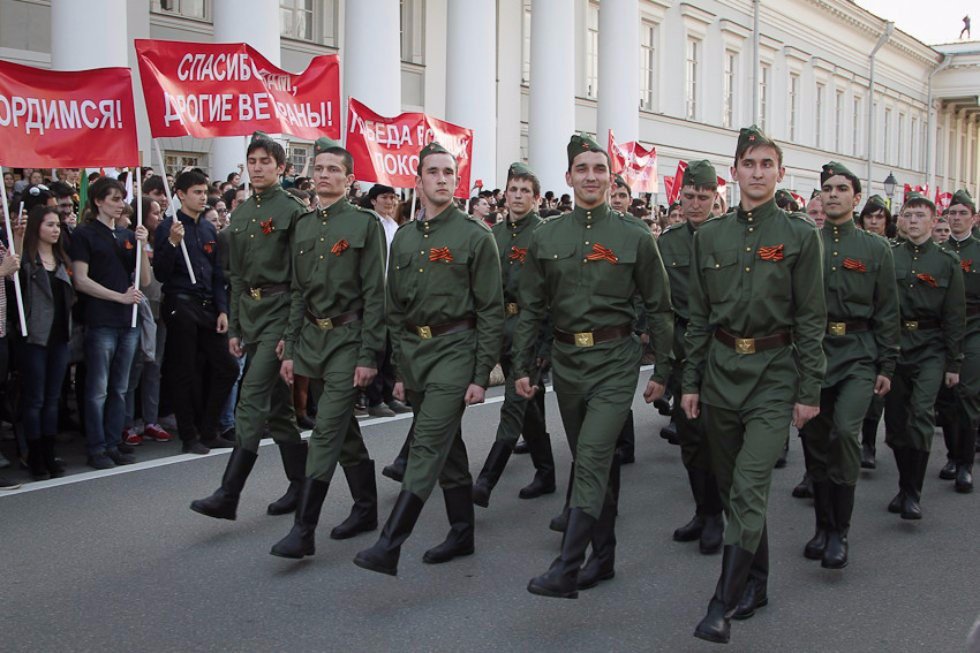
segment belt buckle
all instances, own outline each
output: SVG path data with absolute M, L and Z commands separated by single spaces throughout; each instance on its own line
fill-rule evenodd
M 735 338 L 735 349 L 737 354 L 752 354 L 756 353 L 755 342 L 755 338 Z
M 333 324 L 331 318 L 316 318 L 316 324 L 320 329 L 324 330 L 328 330 L 333 328 Z
M 580 333 L 574 333 L 575 346 L 580 347 L 591 347 L 595 345 L 594 337 L 592 332 L 584 332 Z
M 262 300 L 262 288 L 249 288 L 249 294 L 253 300 Z
M 919 322 L 916 320 L 905 320 L 902 327 L 909 331 L 917 331 L 919 327 Z
M 846 335 L 847 330 L 845 322 L 828 322 L 828 332 L 833 336 L 842 336 Z
M 416 328 L 418 336 L 422 339 L 432 339 L 432 331 L 430 326 L 420 326 Z
M 517 303 L 507 303 L 505 307 L 506 314 L 509 316 L 513 316 L 519 314 L 519 308 Z

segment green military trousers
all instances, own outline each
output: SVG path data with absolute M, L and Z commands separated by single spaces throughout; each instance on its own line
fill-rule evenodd
M 639 339 L 634 336 L 581 348 L 555 341 L 553 351 L 554 387 L 563 424 L 575 464 L 569 507 L 582 509 L 595 518 L 599 518 L 607 492 L 612 492 L 608 485 L 617 440 L 631 408 L 637 385 L 641 355 Z
M 426 501 L 438 480 L 443 490 L 472 485 L 467 454 L 460 427 L 462 416 L 465 409 L 464 397 L 466 389 L 454 385 L 430 384 L 423 390 L 406 390 L 407 397 L 412 405 L 415 419 L 414 437 L 411 442 L 402 488 Z
M 712 471 L 709 449 L 704 434 L 702 419 L 700 415 L 696 420 L 689 420 L 681 406 L 681 371 L 685 363 L 684 359 L 679 359 L 674 362 L 674 372 L 668 382 L 668 386 L 674 398 L 674 402 L 671 417 L 677 427 L 677 436 L 681 449 L 682 461 L 686 469 L 696 469 L 707 472 Z M 675 343 L 675 355 L 678 350 Z
M 275 442 L 287 444 L 301 442 L 300 432 L 296 423 L 291 389 L 279 376 L 281 363 L 275 352 L 277 342 L 272 341 L 245 344 L 245 349 L 248 359 L 241 386 L 236 414 L 236 434 L 237 446 L 252 452 L 257 452 L 266 424 Z
M 952 458 L 961 464 L 973 464 L 975 435 L 980 421 L 980 333 L 968 335 L 963 342 L 964 357 L 960 369 L 960 382 L 952 388 L 941 387 L 936 405 L 936 410 L 945 428 L 949 429 L 956 436 L 948 444 Z
M 943 384 L 945 372 L 945 356 L 941 349 L 916 352 L 914 360 L 901 360 L 896 367 L 890 392 L 885 396 L 885 413 L 886 443 L 893 448 L 908 448 L 930 452 L 935 428 L 934 408 L 939 390 Z
M 543 384 L 539 382 L 535 396 L 532 400 L 528 400 L 517 393 L 513 376 L 512 363 L 509 358 L 503 358 L 500 363 L 505 376 L 505 386 L 504 399 L 500 411 L 500 421 L 498 425 L 496 436 L 496 442 L 507 445 L 512 449 L 516 444 L 522 432 L 526 440 L 532 440 L 546 435 L 544 404 L 545 389 Z
M 793 403 L 774 401 L 749 409 L 734 410 L 702 404 L 700 417 L 706 434 L 713 471 L 716 477 L 726 515 L 725 545 L 734 545 L 754 553 L 759 545 L 765 529 L 767 506 L 773 468 L 782 451 L 792 419 Z
M 875 371 L 869 367 L 854 369 L 851 374 L 834 385 L 821 390 L 819 415 L 808 422 L 801 431 L 803 445 L 806 449 L 807 472 L 814 482 L 828 481 L 836 485 L 855 486 L 859 475 L 861 427 L 874 394 Z

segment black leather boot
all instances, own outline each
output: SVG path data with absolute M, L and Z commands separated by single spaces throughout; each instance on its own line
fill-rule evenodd
M 563 535 L 561 554 L 555 560 L 546 573 L 532 579 L 528 585 L 528 591 L 538 595 L 556 598 L 578 598 L 578 574 L 585 559 L 586 550 L 592 538 L 593 530 L 597 520 L 578 507 L 569 509 L 567 526 Z
M 828 534 L 827 541 L 821 564 L 822 568 L 835 569 L 841 569 L 847 566 L 848 560 L 848 543 L 847 539 L 854 500 L 855 486 L 831 484 L 830 489 L 834 527 Z
M 450 524 L 450 530 L 444 542 L 426 551 L 423 556 L 423 562 L 430 564 L 439 564 L 451 561 L 453 558 L 474 554 L 474 531 L 475 521 L 472 484 L 443 490 L 447 516 Z
M 705 503 L 705 486 L 708 473 L 701 469 L 693 467 L 687 467 L 687 473 L 696 509 L 694 516 L 688 523 L 676 529 L 673 533 L 673 541 L 686 542 L 698 540 L 701 536 L 704 526 L 703 508 Z
M 792 496 L 795 498 L 812 498 L 814 495 L 814 490 L 813 483 L 807 472 L 805 472 L 801 481 L 792 489 Z
M 723 549 L 722 571 L 705 616 L 697 626 L 693 636 L 716 643 L 728 643 L 730 639 L 730 621 L 743 594 L 754 555 L 751 551 L 732 545 L 726 545 Z
M 570 473 L 566 491 L 565 503 L 561 512 L 555 517 L 551 521 L 549 525 L 550 530 L 558 532 L 565 532 L 567 526 L 569 509 L 569 505 L 575 470 L 573 461 L 570 468 Z
M 327 494 L 329 483 L 311 478 L 305 477 L 300 488 L 298 506 L 293 527 L 285 537 L 272 547 L 270 553 L 276 556 L 294 559 L 299 559 L 305 556 L 311 556 L 315 554 L 315 532 L 323 503 Z
M 732 618 L 742 620 L 752 617 L 757 609 L 768 605 L 767 585 L 769 570 L 769 554 L 767 529 L 764 525 L 759 545 L 751 563 L 749 575 L 744 591 Z
M 699 549 L 702 555 L 712 555 L 720 551 L 723 543 L 724 531 L 723 505 L 715 476 L 710 472 L 705 472 L 705 477 L 703 502 L 700 510 L 703 515 L 704 525 L 700 536 Z
M 907 471 L 906 478 L 905 498 L 902 507 L 901 518 L 908 520 L 920 520 L 922 516 L 920 501 L 929 454 L 929 452 L 912 449 L 907 449 L 906 458 Z
M 257 458 L 256 453 L 240 448 L 234 448 L 231 453 L 220 487 L 211 495 L 203 499 L 192 501 L 190 508 L 194 511 L 210 517 L 222 519 L 235 520 L 241 492 Z
M 365 569 L 394 576 L 396 576 L 401 547 L 411 533 L 423 507 L 424 501 L 413 493 L 403 490 L 399 494 L 395 504 L 378 540 L 373 546 L 358 553 L 354 559 L 354 564 Z
M 893 455 L 894 455 L 899 476 L 899 491 L 888 505 L 888 512 L 895 514 L 901 514 L 905 499 L 905 493 L 907 469 L 905 460 L 908 449 L 903 448 L 893 448 Z
M 671 419 L 667 426 L 660 430 L 660 437 L 668 441 L 669 444 L 675 445 L 679 445 L 679 437 L 675 420 Z
M 955 484 L 955 491 L 962 493 L 970 493 L 973 489 L 973 483 L 972 472 L 975 455 L 976 439 L 976 430 L 968 427 L 961 430 L 960 435 L 960 440 L 957 444 L 957 466 Z
M 27 442 L 28 453 L 27 460 L 29 470 L 34 481 L 49 480 L 50 474 L 46 465 L 42 448 L 42 440 L 39 438 Z
M 876 443 L 878 424 L 878 420 L 864 419 L 862 425 L 862 445 L 860 457 L 860 467 L 864 469 L 876 469 Z
M 787 466 L 788 455 L 789 441 L 789 437 L 787 434 L 783 449 L 781 454 L 775 463 L 774 466 L 775 469 L 781 469 Z
M 472 487 L 472 503 L 482 507 L 488 507 L 490 496 L 508 462 L 512 452 L 512 447 L 508 444 L 497 441 L 493 444 L 477 480 Z
M 377 504 L 377 489 L 375 475 L 375 465 L 373 460 L 369 459 L 350 467 L 343 468 L 354 502 L 349 516 L 340 524 L 331 530 L 330 537 L 336 540 L 348 539 L 362 533 L 376 530 L 378 525 Z
M 408 455 L 411 444 L 414 439 L 414 430 L 415 424 L 414 419 L 405 440 L 396 458 L 390 465 L 386 466 L 382 469 L 382 475 L 400 483 L 403 479 L 407 465 Z
M 41 450 L 45 465 L 51 478 L 59 478 L 65 475 L 65 468 L 63 464 L 56 456 L 55 445 L 56 437 L 53 435 L 41 436 Z
M 268 515 L 280 515 L 294 512 L 297 508 L 299 497 L 299 492 L 305 477 L 306 463 L 308 447 L 306 442 L 278 444 L 286 477 L 289 481 L 289 485 L 285 494 L 281 497 L 268 505 L 267 510 Z
M 631 409 L 623 425 L 616 444 L 616 452 L 620 458 L 621 464 L 631 464 L 635 462 L 635 438 L 634 417 L 632 409 Z
M 535 468 L 535 475 L 531 482 L 519 491 L 519 499 L 531 499 L 556 492 L 555 469 L 550 437 L 546 432 L 526 440 L 532 462 Z
M 814 506 L 816 525 L 815 535 L 805 544 L 804 555 L 807 559 L 822 560 L 827 544 L 828 533 L 833 527 L 833 510 L 831 494 L 831 486 L 828 480 L 813 482 L 814 490 Z
M 959 430 L 956 415 L 951 415 L 946 419 L 942 425 L 943 436 L 947 451 L 947 460 L 939 474 L 939 478 L 943 480 L 954 480 L 956 477 L 956 454 L 959 437 Z
M 615 552 L 616 544 L 615 529 L 620 489 L 620 462 L 616 456 L 610 469 L 609 490 L 606 495 L 602 511 L 593 529 L 592 540 L 592 551 L 586 563 L 579 573 L 577 586 L 579 590 L 589 589 L 596 586 L 599 582 L 612 579 L 615 575 Z

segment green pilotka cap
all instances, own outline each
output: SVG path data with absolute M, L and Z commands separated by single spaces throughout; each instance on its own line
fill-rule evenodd
M 340 142 L 334 140 L 327 137 L 321 137 L 315 141 L 313 151 L 314 157 L 328 150 L 337 148 L 344 149 Z
M 713 165 L 708 160 L 695 160 L 688 163 L 683 175 L 683 185 L 702 188 L 717 189 L 717 174 Z
M 736 151 L 736 160 L 738 160 L 748 149 L 762 145 L 769 145 L 775 147 L 776 143 L 766 135 L 758 126 L 753 124 L 749 127 L 740 129 Z
M 522 176 L 527 175 L 534 176 L 533 171 L 527 165 L 522 162 L 513 162 L 508 169 L 508 179 L 515 176 Z
M 271 137 L 266 133 L 258 130 L 253 132 L 251 139 L 251 142 L 255 143 L 254 142 L 262 140 L 271 140 Z
M 829 179 L 835 176 L 843 176 L 849 180 L 855 193 L 861 192 L 861 184 L 859 178 L 843 164 L 835 161 L 830 161 L 822 166 L 820 178 L 821 184 L 825 183 Z
M 446 149 L 436 141 L 432 141 L 423 147 L 419 155 L 419 161 L 416 173 L 421 174 L 422 164 L 425 158 L 434 154 L 447 154 L 453 157 L 455 162 L 455 157 Z
M 598 152 L 604 154 L 608 158 L 608 153 L 592 138 L 583 132 L 572 135 L 567 147 L 567 156 L 569 169 L 575 157 L 584 152 Z
M 932 211 L 935 212 L 936 208 L 934 202 L 924 195 L 914 191 L 907 194 L 904 200 L 904 204 L 907 205 L 912 203 L 925 204 L 931 207 Z
M 969 192 L 965 188 L 957 191 L 953 194 L 950 206 L 958 204 L 968 207 L 972 213 L 976 213 L 976 206 Z
M 888 204 L 884 198 L 880 195 L 875 194 L 871 196 L 867 201 L 866 206 L 872 206 L 877 209 L 881 209 L 888 210 Z
M 613 182 L 615 186 L 621 186 L 626 189 L 628 193 L 632 196 L 632 191 L 631 187 L 625 180 L 621 174 L 614 174 L 613 178 Z

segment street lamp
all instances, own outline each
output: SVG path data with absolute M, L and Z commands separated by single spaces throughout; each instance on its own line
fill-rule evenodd
M 891 171 L 884 181 L 883 184 L 885 192 L 891 201 L 897 182 L 897 181 Z

